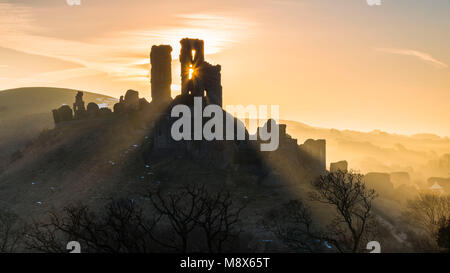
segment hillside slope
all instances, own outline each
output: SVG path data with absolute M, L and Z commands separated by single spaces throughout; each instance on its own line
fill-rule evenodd
M 404 171 L 410 173 L 413 180 L 419 180 L 423 183 L 430 177 L 434 176 L 441 177 L 450 177 L 450 167 L 445 162 L 445 154 L 450 154 L 450 138 L 426 134 L 421 134 L 410 136 L 391 134 L 377 130 L 370 132 L 362 132 L 347 130 L 340 130 L 314 127 L 295 121 L 281 121 L 287 124 L 287 132 L 297 139 L 299 144 L 310 138 L 327 140 L 327 163 L 343 160 L 348 160 L 350 168 L 358 170 L 364 173 L 373 171 L 390 172 Z M 51 110 L 65 104 L 71 105 L 78 90 L 42 87 L 29 87 L 0 91 L 0 169 L 12 154 L 18 150 L 27 142 L 34 138 L 45 128 L 54 128 Z M 95 102 L 103 106 L 112 107 L 117 99 L 96 93 L 85 92 L 84 99 L 86 103 Z
M 293 199 L 308 200 L 308 195 L 312 189 L 308 179 L 299 179 L 296 184 L 280 184 L 272 171 L 263 178 L 274 182 L 261 184 L 254 177 L 254 172 L 249 168 L 231 168 L 219 169 L 205 160 L 188 156 L 182 157 L 168 153 L 161 159 L 152 159 L 151 153 L 152 117 L 146 111 L 141 112 L 75 121 L 59 124 L 55 129 L 43 131 L 19 152 L 0 175 L 0 208 L 9 209 L 26 221 L 44 221 L 50 211 L 58 211 L 70 204 L 82 203 L 95 210 L 101 210 L 104 204 L 111 198 L 123 198 L 144 207 L 149 207 L 149 201 L 145 194 L 151 188 L 156 186 L 170 192 L 180 185 L 190 182 L 203 183 L 218 189 L 226 185 L 231 191 L 234 197 L 249 203 L 242 217 L 245 234 L 250 234 L 253 242 L 257 243 L 271 236 L 261 225 L 261 220 L 268 211 Z M 325 226 L 328 222 L 332 211 L 327 207 L 320 204 L 312 206 L 317 224 Z M 297 180 L 302 174 L 300 168 L 285 174 L 281 175 L 289 180 Z M 226 151 L 211 149 L 208 153 L 223 156 Z M 389 216 L 393 210 L 391 205 L 391 211 L 382 211 Z M 391 251 L 402 247 L 396 246 Z M 285 156 L 289 158 L 290 150 Z M 377 210 L 380 205 L 376 204 Z
M 37 136 L 39 132 L 46 128 L 51 129 L 54 125 L 51 110 L 59 107 L 64 104 L 71 105 L 78 90 L 44 87 L 27 87 L 0 91 L 0 168 L 10 155 L 19 149 L 28 141 Z M 117 100 L 111 97 L 94 93 L 84 92 L 84 98 L 86 102 L 94 102 L 102 105 L 106 107 L 112 107 Z

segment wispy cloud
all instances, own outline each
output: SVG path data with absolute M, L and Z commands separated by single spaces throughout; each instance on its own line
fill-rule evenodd
M 33 9 L 25 5 L 5 3 L 0 3 L 0 46 L 26 53 L 59 59 L 80 65 L 83 69 L 67 76 L 68 78 L 79 76 L 80 72 L 88 74 L 104 73 L 115 79 L 130 80 L 148 83 L 149 57 L 150 44 L 170 44 L 173 48 L 172 57 L 177 60 L 180 47 L 179 40 L 185 37 L 193 37 L 207 40 L 206 54 L 214 54 L 222 51 L 248 36 L 248 28 L 251 24 L 246 20 L 235 17 L 210 14 L 179 14 L 174 16 L 172 21 L 164 25 L 152 26 L 139 26 L 125 30 L 106 33 L 100 33 L 97 37 L 86 40 L 69 40 L 49 35 L 39 35 L 45 32 L 45 28 L 36 26 L 35 18 Z M 64 70 L 60 73 L 46 74 L 46 79 L 52 76 L 59 79 L 68 70 Z
M 124 36 L 128 36 L 133 37 L 135 41 L 142 41 L 143 44 L 148 44 L 148 41 L 153 41 L 157 43 L 163 43 L 170 44 L 173 49 L 173 58 L 178 58 L 180 47 L 179 41 L 186 37 L 202 39 L 206 41 L 205 54 L 215 54 L 249 37 L 248 29 L 254 25 L 254 23 L 237 17 L 226 16 L 211 14 L 180 14 L 173 17 L 173 24 L 154 29 L 141 31 L 137 30 L 122 34 Z
M 75 78 L 85 77 L 94 75 L 98 75 L 100 72 L 85 68 L 75 68 L 73 69 L 67 69 L 56 71 L 40 73 L 31 76 L 12 78 L 14 77 L 1 77 L 0 80 L 8 81 L 7 82 L 6 86 L 16 87 L 19 86 L 25 86 L 31 83 L 34 84 L 47 84 L 51 85 L 51 84 L 70 79 Z
M 448 68 L 447 64 L 434 58 L 434 57 L 427 53 L 415 50 L 407 49 L 384 48 L 376 48 L 377 51 L 393 54 L 409 56 L 412 56 L 418 58 L 423 61 L 426 62 L 430 63 L 437 67 L 442 69 L 444 68 Z
M 11 4 L 12 3 L 4 3 L 0 2 L 0 29 L 3 35 L 14 33 L 18 31 L 22 31 L 23 32 L 32 30 L 36 30 L 38 28 L 32 24 L 32 8 L 27 6 Z

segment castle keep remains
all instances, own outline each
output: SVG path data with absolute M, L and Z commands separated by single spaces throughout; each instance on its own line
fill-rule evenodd
M 82 92 L 78 92 L 72 109 L 66 105 L 54 110 L 53 114 L 55 125 L 65 121 L 112 117 L 130 113 L 134 116 L 140 116 L 147 119 L 151 128 L 152 154 L 161 156 L 186 154 L 197 158 L 212 156 L 208 161 L 217 162 L 225 166 L 231 162 L 243 162 L 242 166 L 259 165 L 263 161 L 271 161 L 271 166 L 279 164 L 280 169 L 288 167 L 294 169 L 301 166 L 318 174 L 325 172 L 326 168 L 326 140 L 316 140 L 308 139 L 304 144 L 298 145 L 297 140 L 286 134 L 286 124 L 279 124 L 276 128 L 279 132 L 279 150 L 272 152 L 263 152 L 263 160 L 255 153 L 255 146 L 262 142 L 258 139 L 232 142 L 218 141 L 209 142 L 204 140 L 189 140 L 175 141 L 171 136 L 171 126 L 174 121 L 170 114 L 174 105 L 182 104 L 192 108 L 193 97 L 201 97 L 204 106 L 211 104 L 222 106 L 221 66 L 208 63 L 205 59 L 203 40 L 186 38 L 181 40 L 181 50 L 179 56 L 181 67 L 181 94 L 174 98 L 171 97 L 172 71 L 171 45 L 153 45 L 150 52 L 151 72 L 151 92 L 152 102 L 148 102 L 143 98 L 139 98 L 139 92 L 129 89 L 114 106 L 114 112 L 107 108 L 101 108 L 93 102 L 89 103 L 86 110 Z M 224 111 L 226 118 L 235 118 Z M 222 153 L 214 153 L 210 151 L 222 151 Z M 216 155 L 220 155 L 220 158 L 212 158 Z
M 204 44 L 203 40 L 185 38 L 180 41 L 181 45 L 180 59 L 181 67 L 181 89 L 182 95 L 204 96 L 206 90 L 206 98 L 208 104 L 215 104 L 222 106 L 221 65 L 212 65 L 205 61 L 204 54 Z

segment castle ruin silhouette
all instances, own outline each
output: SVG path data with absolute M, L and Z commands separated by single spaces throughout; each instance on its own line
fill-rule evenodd
M 174 98 L 171 97 L 172 74 L 172 47 L 168 45 L 153 45 L 150 54 L 151 72 L 150 70 L 151 94 L 152 99 L 150 103 L 143 98 L 139 98 L 139 93 L 134 90 L 128 90 L 114 106 L 114 112 L 107 108 L 92 107 L 92 102 L 88 104 L 88 109 L 84 109 L 83 92 L 78 92 L 72 113 L 72 109 L 66 105 L 52 111 L 54 119 L 56 125 L 67 121 L 111 117 L 127 113 L 139 111 L 143 114 L 152 116 L 153 123 L 151 132 L 152 153 L 163 157 L 169 154 L 186 154 L 202 157 L 206 154 L 211 154 L 210 150 L 225 149 L 222 144 L 221 148 L 213 146 L 222 141 L 216 141 L 212 144 L 205 141 L 176 141 L 171 137 L 170 130 L 173 120 L 170 116 L 170 109 L 177 104 L 184 104 L 192 106 L 193 97 L 202 97 L 204 105 L 213 104 L 222 107 L 221 66 L 211 64 L 205 61 L 204 48 L 204 40 L 185 38 L 180 41 L 181 49 L 179 57 L 181 68 L 181 94 Z M 317 175 L 326 172 L 326 141 L 322 139 L 317 140 L 307 139 L 304 144 L 298 145 L 297 140 L 286 133 L 286 124 L 280 124 L 276 127 L 279 132 L 279 148 L 273 152 L 263 152 L 274 161 L 279 162 L 286 158 L 293 166 L 308 165 L 307 169 L 313 170 Z M 251 164 L 260 164 L 255 162 L 255 143 L 259 144 L 260 140 L 252 141 L 238 142 L 237 146 L 239 151 L 238 155 L 240 161 L 244 161 Z M 210 161 L 224 161 L 221 154 L 217 152 L 217 158 L 210 158 Z

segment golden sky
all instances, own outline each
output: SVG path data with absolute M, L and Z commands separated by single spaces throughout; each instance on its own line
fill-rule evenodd
M 376 129 L 403 134 L 432 133 L 450 137 L 450 0 L 383 0 L 381 6 L 368 6 L 365 0 L 233 0 L 217 1 L 81 0 L 81 6 L 69 6 L 65 0 L 0 0 L 0 89 L 30 86 L 53 86 L 86 90 L 118 97 L 128 89 L 139 90 L 141 95 L 150 99 L 149 67 L 149 52 L 152 44 L 170 44 L 173 48 L 173 96 L 179 92 L 179 39 L 187 37 L 204 39 L 207 61 L 222 65 L 222 82 L 225 104 L 275 104 L 280 106 L 280 118 L 300 121 L 314 126 L 369 131 Z

